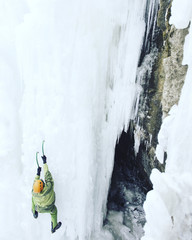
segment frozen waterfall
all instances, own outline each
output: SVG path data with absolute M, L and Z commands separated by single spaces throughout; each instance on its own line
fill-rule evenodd
M 90 1 L 33 0 L 22 0 L 18 3 L 12 0 L 2 0 L 0 4 L 0 36 L 1 100 L 1 131 L 0 140 L 1 172 L 2 180 L 0 184 L 1 198 L 0 239 L 4 240 L 11 239 L 66 239 L 70 240 L 101 239 L 113 239 L 109 232 L 102 230 L 103 220 L 106 213 L 106 202 L 113 165 L 116 140 L 123 129 L 127 129 L 135 97 L 136 86 L 135 81 L 138 62 L 145 29 L 144 15 L 147 1 L 136 0 Z M 50 230 L 50 214 L 40 214 L 38 220 L 33 219 L 31 211 L 31 189 L 36 170 L 35 153 L 41 150 L 41 142 L 45 138 L 45 152 L 50 170 L 55 180 L 56 203 L 58 210 L 58 219 L 63 223 L 61 229 L 52 236 Z
M 152 43 L 159 40 L 154 38 L 158 11 L 163 1 L 157 0 L 101 0 L 95 1 L 79 0 L 0 0 L 0 7 L 0 166 L 1 171 L 0 192 L 0 240 L 33 240 L 38 239 L 47 240 L 51 239 L 60 240 L 141 240 L 192 240 L 192 164 L 191 157 L 192 87 L 191 83 L 192 69 L 192 32 L 189 24 L 192 18 L 192 3 L 188 0 L 172 0 L 170 24 L 174 24 L 176 28 L 185 28 L 189 25 L 189 33 L 185 39 L 183 64 L 188 64 L 188 69 L 178 105 L 173 106 L 167 117 L 163 119 L 158 138 L 158 146 L 154 151 L 160 163 L 164 162 L 164 152 L 167 154 L 165 173 L 153 169 L 150 179 L 154 189 L 148 192 L 144 207 L 147 219 L 143 218 L 144 213 L 142 205 L 146 195 L 141 193 L 135 179 L 126 186 L 119 182 L 113 183 L 112 175 L 116 166 L 115 160 L 118 151 L 122 153 L 118 145 L 122 140 L 126 146 L 130 145 L 129 122 L 134 119 L 137 123 L 130 149 L 125 149 L 125 155 L 129 154 L 132 162 L 139 152 L 141 140 L 141 118 L 144 114 L 139 104 L 147 97 L 143 93 L 143 83 L 151 74 L 153 65 L 158 55 L 159 47 L 152 49 Z M 62 222 L 62 227 L 52 235 L 50 214 L 39 214 L 38 219 L 34 219 L 31 210 L 31 190 L 37 167 L 35 160 L 37 150 L 41 152 L 41 141 L 45 139 L 45 155 L 55 183 L 56 203 L 58 210 L 58 220 Z M 122 206 L 115 206 L 114 194 L 119 183 L 122 196 Z M 153 136 L 149 134 L 149 145 Z M 113 192 L 110 196 L 110 185 Z M 128 174 L 133 174 L 127 168 Z M 127 164 L 123 163 L 122 168 Z M 116 211 L 119 207 L 121 211 Z

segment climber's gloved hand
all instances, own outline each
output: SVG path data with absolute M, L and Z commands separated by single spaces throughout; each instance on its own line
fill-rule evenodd
M 41 167 L 38 167 L 37 170 L 37 175 L 40 176 L 41 171 Z
M 46 156 L 44 155 L 40 157 L 42 158 L 44 165 L 46 162 Z

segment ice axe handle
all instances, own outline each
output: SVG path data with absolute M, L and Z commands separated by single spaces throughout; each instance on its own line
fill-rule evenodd
M 36 160 L 38 168 L 39 168 L 38 157 L 38 153 L 40 152 L 36 152 Z
M 44 144 L 45 140 L 43 140 L 42 145 L 42 153 L 44 157 Z

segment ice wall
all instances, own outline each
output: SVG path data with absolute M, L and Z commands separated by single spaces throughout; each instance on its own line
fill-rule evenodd
M 144 205 L 146 213 L 147 224 L 145 226 L 145 235 L 142 240 L 156 239 L 157 240 L 163 239 L 167 240 L 176 239 L 180 239 L 185 240 L 192 239 L 192 177 L 191 173 L 192 169 L 191 153 L 191 139 L 192 133 L 191 129 L 192 113 L 191 109 L 192 97 L 191 93 L 192 89 L 191 81 L 192 71 L 192 67 L 191 63 L 192 55 L 191 49 L 192 37 L 191 26 L 185 40 L 183 64 L 188 64 L 188 70 L 178 106 L 174 106 L 171 110 L 168 117 L 164 119 L 159 135 L 159 143 L 162 149 L 166 150 L 168 156 L 166 162 L 166 166 L 165 173 L 161 173 L 154 169 L 151 176 L 151 179 L 153 183 L 154 190 L 148 193 L 147 200 Z M 192 17 L 192 5 L 190 1 L 181 1 L 173 0 L 172 15 L 170 22 L 178 28 L 182 28 L 187 27 Z
M 19 69 L 17 59 L 15 39 L 15 27 L 23 21 L 23 16 L 26 11 L 26 5 L 22 0 L 18 3 L 9 0 L 7 1 L 0 1 L 0 172 L 1 176 L 0 187 L 0 210 L 1 214 L 0 219 L 0 239 L 19 239 L 21 232 L 21 223 L 20 219 L 22 212 L 22 204 L 21 189 L 24 184 L 20 180 L 20 176 L 22 168 L 21 161 L 21 144 L 22 132 L 20 118 L 18 111 L 21 103 L 21 81 L 19 73 Z
M 0 239 L 4 240 L 11 239 L 66 239 L 70 240 L 79 239 L 111 239 L 110 233 L 101 232 L 109 184 L 113 165 L 114 149 L 117 137 L 125 126 L 127 128 L 135 95 L 135 77 L 145 25 L 144 20 L 145 0 L 113 1 L 106 0 L 102 1 L 74 0 L 70 1 L 54 0 L 32 0 L 20 1 L 18 5 L 12 0 L 2 0 L 1 5 L 1 26 L 0 33 L 7 39 L 2 38 L 1 43 L 2 53 L 1 64 L 2 74 L 1 85 L 2 101 L 1 108 L 2 120 L 1 143 L 1 168 L 3 172 L 0 188 L 1 194 L 1 224 Z M 56 203 L 58 210 L 58 218 L 63 224 L 61 229 L 52 236 L 50 232 L 50 216 L 46 214 L 41 214 L 38 219 L 33 219 L 31 211 L 31 189 L 36 170 L 35 153 L 41 150 L 41 142 L 45 138 L 45 153 L 48 159 L 48 164 L 55 181 Z

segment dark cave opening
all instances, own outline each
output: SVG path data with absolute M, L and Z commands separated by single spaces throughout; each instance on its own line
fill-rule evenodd
M 143 192 L 146 195 L 148 191 L 152 189 L 152 185 L 147 174 L 146 173 L 142 164 L 139 159 L 135 157 L 134 148 L 134 136 L 133 131 L 131 126 L 127 132 L 123 131 L 118 142 L 117 142 L 115 150 L 115 156 L 114 167 L 111 180 L 111 184 L 109 192 L 108 197 L 107 209 L 110 210 L 125 211 L 127 204 L 126 198 L 121 190 L 122 187 L 128 189 L 132 188 L 134 186 L 138 187 L 142 193 Z
M 116 214 L 121 213 L 123 217 L 122 226 L 125 226 L 128 231 L 127 232 L 134 235 L 133 239 L 139 239 L 142 235 L 143 227 L 145 223 L 145 216 L 143 208 L 143 204 L 146 198 L 146 193 L 152 189 L 152 184 L 147 174 L 144 170 L 144 168 L 141 162 L 135 155 L 134 148 L 134 132 L 131 124 L 127 132 L 123 131 L 116 145 L 115 152 L 114 166 L 111 181 L 111 183 L 108 195 L 107 208 L 107 216 L 104 222 L 104 226 L 112 233 L 115 239 L 121 239 L 121 227 L 117 227 L 118 222 L 114 222 L 114 217 L 111 221 L 111 213 Z M 136 237 L 135 234 L 139 234 Z

